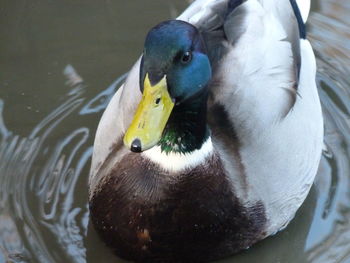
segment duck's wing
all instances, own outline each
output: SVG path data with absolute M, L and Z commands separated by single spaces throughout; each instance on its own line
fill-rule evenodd
M 196 2 L 179 18 L 196 25 L 203 32 L 213 67 L 213 79 L 210 87 L 211 95 L 209 117 L 215 147 L 220 154 L 232 182 L 235 193 L 242 202 L 252 203 L 262 201 L 268 220 L 268 234 L 274 233 L 290 220 L 307 195 L 316 173 L 320 159 L 323 142 L 323 123 L 321 109 L 315 81 L 316 66 L 313 52 L 309 43 L 305 38 L 305 24 L 310 6 L 310 1 L 294 0 L 247 0 L 207 1 Z M 202 7 L 199 3 L 206 4 Z
M 273 121 L 286 115 L 295 103 L 301 62 L 300 53 L 300 38 L 305 38 L 305 30 L 304 26 L 310 6 L 310 1 L 300 1 L 304 8 L 300 11 L 298 4 L 295 0 L 222 0 L 215 1 L 201 0 L 193 3 L 179 18 L 197 26 L 204 36 L 213 68 L 214 75 L 213 80 L 213 97 L 229 100 L 238 89 L 243 89 L 247 86 L 258 86 L 251 84 L 260 83 L 259 87 L 249 89 L 249 91 L 264 99 L 259 105 L 262 119 L 268 121 Z M 265 105 L 274 105 L 276 113 L 272 114 Z M 260 96 L 268 91 L 271 96 Z M 223 96 L 215 96 L 219 93 Z M 226 84 L 222 83 L 225 78 Z

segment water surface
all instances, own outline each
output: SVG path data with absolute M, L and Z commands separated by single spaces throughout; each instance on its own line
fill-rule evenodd
M 149 28 L 160 21 L 175 17 L 189 4 L 184 0 L 170 1 L 158 0 L 138 1 L 82 0 L 68 1 L 32 0 L 3 0 L 0 6 L 0 217 L 0 262 L 123 262 L 111 253 L 98 238 L 89 224 L 87 201 L 87 182 L 94 134 L 100 117 L 109 100 L 123 79 L 123 75 L 141 53 L 144 37 Z M 315 50 L 318 66 L 317 80 L 325 119 L 325 149 L 315 183 L 306 202 L 286 230 L 233 257 L 219 262 L 294 262 L 350 262 L 350 79 L 350 18 L 350 3 L 340 0 L 313 0 L 313 9 L 308 26 L 310 39 Z

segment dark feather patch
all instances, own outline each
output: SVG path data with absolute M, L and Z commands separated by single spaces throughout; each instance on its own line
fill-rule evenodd
M 290 0 L 290 2 L 297 20 L 299 29 L 299 32 L 300 38 L 305 39 L 306 39 L 306 28 L 305 23 L 304 23 L 301 15 L 300 10 L 295 0 Z
M 245 0 L 230 0 L 228 4 L 227 15 L 231 13 L 235 8 L 242 4 Z
M 160 171 L 158 167 L 137 154 L 128 154 L 106 178 L 100 187 L 101 191 L 95 193 L 90 202 L 90 210 L 93 223 L 96 229 L 109 246 L 113 247 L 119 256 L 139 262 L 205 262 L 224 257 L 247 247 L 264 237 L 266 219 L 264 206 L 258 202 L 249 208 L 243 207 L 232 191 L 219 158 L 214 156 L 203 165 L 198 166 L 192 170 L 173 175 Z

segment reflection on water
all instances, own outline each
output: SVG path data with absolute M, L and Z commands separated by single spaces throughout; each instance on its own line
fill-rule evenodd
M 27 133 L 19 135 L 7 127 L 8 123 L 2 116 L 3 111 L 13 106 L 7 104 L 6 94 L 0 93 L 3 98 L 0 103 L 0 262 L 113 262 L 117 260 L 96 236 L 88 223 L 87 192 L 87 182 L 94 132 L 98 120 L 109 100 L 125 77 L 120 77 L 104 90 L 91 90 L 84 76 L 80 77 L 73 67 L 69 65 L 61 68 L 67 81 L 68 93 L 58 102 L 52 103 L 50 113 L 40 121 Z M 317 80 L 325 118 L 325 149 L 316 182 L 307 200 L 295 219 L 286 230 L 254 246 L 250 249 L 234 257 L 234 262 L 350 262 L 350 79 L 350 45 L 349 22 L 350 4 L 344 1 L 325 0 L 317 2 L 316 11 L 310 16 L 309 37 L 313 44 L 318 61 L 318 73 Z M 9 122 L 20 127 L 27 117 L 18 115 Z M 176 9 L 172 4 L 169 12 L 176 16 Z M 64 78 L 57 86 L 64 86 Z M 140 44 L 144 35 L 139 34 Z M 232 258 L 221 262 L 233 262 Z

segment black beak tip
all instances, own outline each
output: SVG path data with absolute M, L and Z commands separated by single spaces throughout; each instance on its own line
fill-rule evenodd
M 134 139 L 131 145 L 131 151 L 133 152 L 140 153 L 142 149 L 141 145 L 141 141 L 137 138 L 138 139 Z

